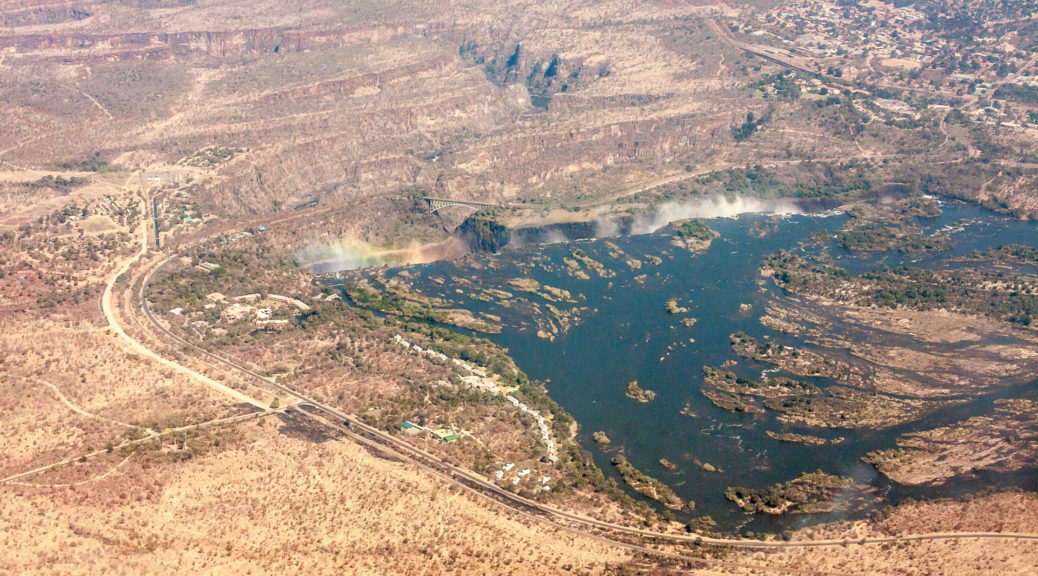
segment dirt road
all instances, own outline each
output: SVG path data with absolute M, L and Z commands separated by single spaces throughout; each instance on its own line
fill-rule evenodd
M 250 404 L 261 409 L 268 408 L 263 403 L 198 372 L 158 355 L 127 334 L 118 321 L 112 301 L 115 285 L 119 278 L 147 254 L 148 246 L 148 233 L 147 218 L 142 216 L 147 214 L 147 203 L 142 201 L 141 242 L 140 249 L 137 254 L 130 258 L 117 270 L 110 275 L 106 282 L 106 286 L 102 299 L 102 311 L 111 329 L 137 354 L 190 377 L 226 396 L 236 401 Z M 129 185 L 129 179 L 124 187 Z

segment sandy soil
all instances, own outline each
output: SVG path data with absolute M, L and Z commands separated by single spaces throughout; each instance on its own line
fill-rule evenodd
M 768 565 L 786 567 L 789 571 L 804 570 L 808 573 L 869 574 L 921 574 L 957 576 L 962 575 L 1029 575 L 1038 561 L 1038 542 L 961 539 L 957 540 L 860 546 L 851 544 L 837 549 L 798 549 L 767 556 Z M 954 501 L 926 502 L 903 506 L 897 509 L 885 520 L 878 522 L 840 523 L 804 530 L 793 538 L 842 538 L 852 542 L 864 536 L 903 535 L 925 531 L 970 531 L 1035 532 L 1038 528 L 1038 498 L 1033 494 L 1005 493 L 962 502 Z M 762 560 L 764 555 L 760 554 L 753 557 Z
M 0 476 L 84 453 L 87 447 L 98 449 L 132 429 L 181 420 L 199 421 L 227 414 L 236 409 L 232 402 L 189 379 L 125 353 L 123 348 L 107 331 L 86 324 L 73 326 L 45 319 L 27 320 L 22 318 L 17 329 L 9 329 L 0 334 L 0 345 L 4 358 L 1 380 L 5 391 L 0 400 L 0 418 L 5 424 L 0 430 Z M 48 347 L 41 347 L 39 342 L 48 342 Z
M 129 574 L 165 572 L 219 574 L 389 574 L 539 574 L 564 572 L 567 566 L 601 573 L 606 564 L 622 561 L 625 555 L 598 543 L 524 521 L 484 504 L 407 465 L 385 461 L 351 443 L 329 439 L 315 444 L 310 438 L 315 430 L 285 427 L 269 420 L 241 425 L 241 437 L 231 446 L 183 463 L 149 466 L 131 462 L 111 477 L 73 490 L 6 486 L 0 509 L 0 535 L 6 552 L 0 560 L 0 573 Z

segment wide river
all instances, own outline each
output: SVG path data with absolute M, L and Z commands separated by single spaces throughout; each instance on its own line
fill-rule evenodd
M 669 232 L 609 239 L 627 255 L 621 256 L 602 239 L 513 248 L 497 255 L 408 267 L 411 283 L 425 294 L 452 300 L 456 306 L 500 316 L 505 329 L 489 338 L 505 348 L 529 377 L 547 382 L 551 396 L 580 422 L 580 440 L 607 475 L 617 475 L 609 461 L 613 454 L 598 450 L 590 435 L 603 430 L 636 467 L 670 485 L 681 497 L 696 501 L 696 515 L 710 515 L 723 531 L 774 531 L 845 517 L 846 513 L 766 517 L 747 514 L 722 496 L 728 486 L 764 488 L 814 470 L 851 477 L 876 489 L 877 506 L 907 498 L 955 496 L 984 487 L 1012 485 L 1038 490 L 1036 469 L 1013 474 L 984 473 L 937 488 L 908 488 L 891 483 L 860 459 L 871 450 L 893 447 L 898 433 L 948 424 L 973 415 L 990 413 L 995 397 L 1015 396 L 1038 397 L 1038 382 L 1010 388 L 928 416 L 926 420 L 881 431 L 784 427 L 772 414 L 745 416 L 719 409 L 700 393 L 703 366 L 738 360 L 732 371 L 757 381 L 770 366 L 733 355 L 727 336 L 736 331 L 796 346 L 803 342 L 760 325 L 766 303 L 781 293 L 770 281 L 761 282 L 760 263 L 776 250 L 818 251 L 817 243 L 802 244 L 812 232 L 838 230 L 848 217 L 840 213 L 783 216 L 749 215 L 707 221 L 720 235 L 705 252 L 695 255 L 672 245 Z M 936 254 L 903 255 L 895 251 L 869 255 L 846 252 L 831 243 L 827 248 L 840 265 L 853 272 L 895 265 L 943 266 L 945 258 L 1013 243 L 1038 245 L 1038 226 L 969 205 L 949 201 L 938 218 L 916 220 L 930 234 L 944 235 L 954 242 L 954 249 Z M 575 304 L 554 304 L 563 310 L 580 306 L 579 323 L 550 341 L 539 336 L 529 313 L 472 298 L 472 288 L 459 289 L 450 277 L 468 278 L 482 288 L 495 288 L 522 295 L 508 280 L 523 277 L 569 291 L 579 301 Z M 572 276 L 563 260 L 578 248 L 616 274 L 605 278 L 589 270 L 590 280 Z M 765 435 L 766 430 L 799 432 L 828 438 L 845 437 L 841 444 L 814 446 L 780 442 Z M 626 396 L 626 385 L 633 380 L 658 394 L 653 402 L 641 404 Z M 670 298 L 691 311 L 674 316 L 663 309 Z M 690 316 L 698 320 L 691 328 L 679 321 Z M 626 256 L 642 262 L 639 269 L 627 263 Z M 660 458 L 672 462 L 676 469 L 661 466 Z M 391 277 L 401 269 L 393 268 L 385 273 Z M 649 256 L 663 258 L 656 266 Z

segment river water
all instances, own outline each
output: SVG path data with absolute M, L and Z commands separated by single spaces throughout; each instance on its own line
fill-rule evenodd
M 1038 396 L 1038 382 L 1004 388 L 998 392 L 927 416 L 927 420 L 880 431 L 785 427 L 771 415 L 742 415 L 719 409 L 700 393 L 703 366 L 738 360 L 733 372 L 757 380 L 769 366 L 733 355 L 727 336 L 737 331 L 799 347 L 799 339 L 764 328 L 759 321 L 766 303 L 782 292 L 760 276 L 760 262 L 779 249 L 814 253 L 826 249 L 839 265 L 855 272 L 896 265 L 945 266 L 947 258 L 1012 243 L 1038 245 L 1037 225 L 1008 218 L 975 206 L 949 201 L 940 217 L 915 221 L 930 234 L 944 235 L 954 242 L 954 249 L 936 254 L 903 255 L 895 251 L 864 255 L 806 241 L 812 232 L 838 230 L 848 217 L 839 213 L 781 216 L 751 215 L 707 221 L 720 235 L 704 253 L 694 255 L 670 244 L 671 234 L 661 233 L 610 239 L 629 257 L 642 262 L 638 270 L 616 257 L 603 239 L 524 247 L 500 254 L 408 267 L 410 283 L 425 294 L 453 301 L 453 305 L 501 317 L 504 331 L 489 338 L 509 350 L 517 365 L 532 378 L 548 382 L 549 394 L 581 423 L 580 441 L 607 475 L 616 475 L 608 460 L 614 455 L 597 449 L 590 434 L 602 430 L 636 467 L 670 485 L 681 497 L 696 501 L 696 515 L 711 515 L 722 531 L 775 531 L 843 517 L 843 513 L 770 517 L 746 514 L 722 496 L 728 486 L 764 488 L 814 470 L 851 477 L 875 488 L 876 502 L 851 516 L 860 516 L 876 506 L 912 497 L 955 496 L 987 486 L 1014 485 L 1038 490 L 1036 469 L 1014 474 L 985 473 L 936 488 L 907 488 L 890 483 L 860 458 L 871 450 L 893 447 L 898 433 L 948 424 L 973 415 L 990 413 L 995 397 Z M 507 284 L 509 279 L 526 278 L 569 291 L 579 302 L 553 304 L 561 309 L 584 307 L 578 324 L 550 341 L 540 337 L 528 311 L 475 299 L 470 288 L 459 289 L 450 277 L 465 277 L 483 288 L 496 288 L 546 303 Z M 587 269 L 591 279 L 573 278 L 563 260 L 578 248 L 616 274 L 605 278 Z M 847 440 L 837 445 L 810 446 L 776 441 L 765 434 L 765 430 L 799 432 L 828 438 L 843 437 Z M 626 397 L 626 384 L 633 380 L 658 394 L 653 402 L 643 404 Z M 691 311 L 674 316 L 663 309 L 670 298 Z M 679 323 L 684 316 L 698 319 L 692 328 Z M 662 458 L 677 466 L 672 470 L 660 464 Z M 647 256 L 658 256 L 663 262 L 655 266 Z M 681 414 L 686 405 L 694 416 Z

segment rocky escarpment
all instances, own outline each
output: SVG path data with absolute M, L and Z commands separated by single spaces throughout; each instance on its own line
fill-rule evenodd
M 497 252 L 507 245 L 520 246 L 532 244 L 544 244 L 607 236 L 630 234 L 633 220 L 630 216 L 619 217 L 603 221 L 581 221 L 550 224 L 542 226 L 510 229 L 491 219 L 473 216 L 466 219 L 455 232 L 455 236 L 461 238 L 473 251 L 484 252 Z
M 496 252 L 508 244 L 511 238 L 511 233 L 506 227 L 490 219 L 472 216 L 466 219 L 455 231 L 455 235 L 461 238 L 473 251 L 482 252 Z

